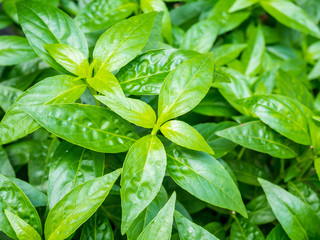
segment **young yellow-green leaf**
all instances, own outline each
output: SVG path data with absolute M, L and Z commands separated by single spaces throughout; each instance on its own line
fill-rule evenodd
M 67 238 L 92 216 L 106 198 L 115 182 L 121 173 L 121 168 L 113 172 L 86 182 L 76 187 L 61 199 L 52 209 L 49 213 L 45 225 L 45 234 L 46 240 L 59 240 Z
M 5 209 L 5 214 L 15 232 L 19 240 L 41 240 L 41 237 L 37 231 L 31 226 L 18 216 Z
M 74 77 L 65 75 L 57 75 L 59 76 L 50 77 L 36 84 L 18 97 L 16 101 L 6 113 L 6 114 L 1 121 L 0 126 L 0 145 L 10 142 L 25 136 L 39 128 L 39 124 L 24 112 L 26 106 L 38 105 L 56 103 L 68 103 L 73 102 L 79 98 L 85 90 L 87 86 L 82 80 L 74 80 Z
M 259 121 L 254 121 L 247 123 L 243 124 L 220 131 L 216 133 L 218 136 L 223 137 L 232 141 L 240 145 L 253 150 L 269 154 L 272 156 L 279 158 L 292 158 L 297 156 L 298 148 L 298 144 L 295 143 L 285 138 L 261 122 Z
M 258 179 L 266 195 L 273 212 L 285 231 L 292 240 L 311 239 L 319 239 L 320 237 L 319 218 L 311 208 L 310 206 L 280 187 L 267 181 L 262 179 Z
M 80 240 L 112 240 L 114 239 L 112 227 L 107 217 L 98 211 L 84 224 L 82 229 L 81 234 Z
M 62 199 L 65 195 L 75 187 L 87 181 L 103 175 L 104 163 L 105 159 L 104 154 L 99 153 L 86 149 L 80 147 L 69 143 L 64 140 L 58 147 L 53 155 L 50 160 L 50 168 L 48 180 L 48 188 L 47 192 L 48 198 L 48 208 L 52 209 L 56 203 Z
M 173 120 L 167 122 L 160 127 L 160 129 L 163 135 L 173 142 L 179 145 L 193 150 L 202 151 L 206 152 L 213 155 L 215 153 L 198 131 L 191 126 L 186 123 L 182 121 L 177 120 Z
M 198 105 L 208 92 L 212 82 L 214 64 L 212 54 L 205 55 L 201 55 L 185 62 L 180 65 L 166 77 L 159 94 L 158 112 L 159 118 L 159 125 L 171 119 L 182 115 L 188 112 Z
M 320 39 L 320 31 L 318 27 L 308 15 L 305 11 L 290 1 L 286 0 L 260 0 L 260 3 L 265 10 L 272 16 L 281 23 L 289 27 L 299 31 L 310 34 Z
M 130 16 L 137 8 L 137 3 L 133 2 L 129 0 L 113 0 L 109 1 L 103 0 L 97 0 L 95 1 L 91 1 L 83 8 L 79 12 L 75 17 L 75 21 L 80 28 L 84 32 L 91 32 L 108 28 L 117 22 Z
M 81 51 L 71 46 L 64 44 L 45 44 L 44 47 L 49 53 L 53 59 L 68 71 L 76 75 L 77 76 L 84 78 L 91 77 L 91 74 L 89 70 L 89 64 L 88 60 L 83 54 Z
M 125 93 L 129 94 L 138 95 L 155 95 L 159 94 L 163 81 L 168 74 L 183 62 L 192 58 L 200 54 L 193 51 L 189 51 L 177 49 L 159 49 L 145 52 L 144 54 L 140 55 L 121 69 L 116 76 L 120 83 Z
M 113 153 L 122 152 L 128 150 L 138 137 L 133 127 L 126 121 L 106 108 L 91 105 L 73 104 L 55 104 L 51 105 L 26 106 L 24 110 L 42 126 L 55 135 L 72 143 L 89 149 L 94 151 L 106 153 Z
M 0 174 L 0 230 L 2 231 L 10 237 L 14 239 L 18 239 L 16 234 L 14 230 L 11 226 L 4 211 L 8 209 L 30 225 L 37 230 L 39 234 L 42 234 L 42 230 L 41 221 L 38 214 L 36 210 L 32 204 L 22 190 L 15 185 L 11 180 L 4 176 Z
M 314 160 L 314 165 L 319 179 L 320 181 L 320 158 L 318 158 Z
M 265 43 L 263 32 L 260 24 L 258 27 L 254 29 L 248 41 L 248 46 L 244 52 L 243 51 L 242 57 L 241 59 L 244 66 L 244 69 L 245 75 L 250 76 L 254 75 L 258 72 L 260 67 L 262 64 L 264 59 Z
M 258 0 L 236 0 L 233 4 L 229 10 L 229 13 L 235 12 L 249 7 L 253 5 L 258 2 L 260 1 Z
M 27 0 L 29 1 L 17 1 L 17 8 L 19 19 L 22 29 L 34 51 L 45 61 L 52 67 L 61 72 L 66 72 L 50 55 L 44 48 L 44 44 L 56 44 L 63 43 L 78 49 L 88 58 L 88 49 L 87 42 L 83 34 L 79 29 L 71 18 L 64 12 L 55 7 L 41 1 Z
M 306 145 L 311 145 L 311 139 L 309 133 L 309 129 L 307 119 L 311 114 L 309 109 L 303 105 L 301 103 L 290 98 L 278 95 L 256 95 L 249 98 L 239 100 L 237 103 L 246 108 L 252 112 L 261 119 L 260 120 L 278 132 L 282 135 L 298 143 Z
M 247 44 L 225 44 L 218 47 L 213 48 L 212 52 L 213 52 L 214 59 L 216 66 L 221 66 L 229 63 L 236 59 L 239 55 L 247 46 Z
M 32 59 L 36 58 L 37 56 L 30 46 L 26 38 L 21 37 L 17 36 L 0 36 L 0 66 L 4 66 L 13 65 L 25 62 Z
M 170 15 L 167 7 L 163 0 L 141 0 L 140 2 L 140 6 L 144 13 L 145 12 L 153 12 L 151 11 L 163 12 L 162 21 L 162 26 L 161 28 L 162 34 L 169 44 L 172 44 L 172 29 Z
M 94 77 L 90 78 L 87 79 L 87 83 L 95 90 L 100 93 L 110 98 L 118 99 L 122 99 L 126 98 L 121 87 L 116 77 L 110 72 L 105 69 L 101 69 L 98 73 L 96 73 Z
M 109 28 L 105 33 L 101 35 L 101 36 L 97 42 L 93 53 L 93 57 L 96 61 L 94 66 L 95 72 L 99 72 L 100 69 L 105 69 L 111 72 L 118 69 L 122 67 L 137 56 L 147 42 L 153 26 L 153 22 L 157 14 L 155 11 L 151 13 L 143 14 L 136 16 L 123 20 Z
M 174 214 L 175 221 L 177 225 L 178 230 L 180 239 L 183 240 L 201 239 L 202 240 L 218 240 L 218 238 L 213 235 L 205 229 L 196 224 L 189 220 L 177 211 L 175 211 Z
M 205 53 L 209 51 L 213 45 L 213 44 L 217 37 L 219 32 L 219 27 L 216 22 L 217 21 L 211 20 L 202 20 L 193 25 L 192 26 L 186 33 L 183 39 L 180 47 L 183 49 L 192 50 L 202 53 Z
M 133 222 L 138 216 L 150 203 L 155 197 L 159 191 L 165 174 L 166 166 L 166 155 L 164 147 L 160 140 L 154 135 L 147 135 L 132 145 L 127 154 L 123 167 L 123 173 L 121 179 L 121 196 L 122 216 L 121 233 L 126 233 Z
M 139 236 L 137 240 L 145 240 L 154 239 L 169 240 L 171 237 L 172 227 L 173 221 L 173 217 L 175 206 L 176 198 L 176 194 L 174 191 L 172 195 L 164 207 L 160 210 L 156 216 L 147 226 Z
M 207 153 L 194 151 L 176 146 L 167 150 L 168 161 L 167 166 L 167 172 L 178 185 L 196 197 L 206 202 L 219 207 L 236 211 L 247 218 L 247 213 L 244 205 L 242 201 L 240 193 L 235 183 L 225 168 L 221 164 L 221 163 Z
M 267 240 L 280 240 L 278 239 L 285 240 L 289 240 L 289 239 L 287 235 L 279 223 L 278 225 L 273 228 L 268 235 L 266 239 Z
M 263 240 L 265 239 L 263 234 L 259 228 L 254 224 L 243 218 L 239 219 L 236 216 L 234 221 L 231 227 L 230 235 L 230 239 L 237 240 Z
M 113 111 L 128 121 L 138 126 L 146 128 L 153 128 L 156 121 L 156 114 L 150 105 L 138 99 L 134 99 L 128 98 L 121 99 L 109 98 L 105 96 L 93 96 L 98 100 L 107 106 Z

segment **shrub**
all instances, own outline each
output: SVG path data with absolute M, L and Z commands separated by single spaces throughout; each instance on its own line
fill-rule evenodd
M 3 0 L 0 16 L 0 27 L 17 34 L 0 36 L 0 225 L 0 238 L 25 240 L 100 239 L 158 240 L 173 239 L 268 239 L 320 239 L 320 116 L 319 80 L 320 76 L 320 2 L 316 0 L 191 0 L 185 1 L 163 0 L 56 0 L 52 1 L 22 0 Z

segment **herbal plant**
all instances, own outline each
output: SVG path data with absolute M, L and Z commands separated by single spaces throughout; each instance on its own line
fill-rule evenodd
M 26 0 L 3 0 L 0 15 L 0 28 L 10 27 L 17 35 L 0 36 L 0 201 L 0 239 L 36 240 L 89 239 L 127 239 L 131 240 L 168 239 L 295 239 L 320 239 L 320 113 L 319 81 L 320 75 L 320 3 L 316 0 L 207 0 L 189 1 L 135 0 L 60 0 L 48 1 Z

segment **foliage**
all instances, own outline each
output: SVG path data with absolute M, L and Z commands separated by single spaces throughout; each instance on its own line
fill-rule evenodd
M 0 36 L 0 239 L 34 240 L 90 239 L 94 240 L 207 239 L 255 240 L 272 239 L 315 240 L 320 238 L 320 2 L 316 0 L 89 0 L 1 0 L 0 28 L 15 34 Z

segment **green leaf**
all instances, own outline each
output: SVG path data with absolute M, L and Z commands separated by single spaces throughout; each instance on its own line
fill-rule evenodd
M 161 239 L 165 240 L 169 240 L 171 236 L 172 227 L 173 221 L 173 215 L 175 206 L 176 198 L 176 194 L 174 191 L 170 198 L 166 204 L 159 212 L 156 216 L 148 225 L 139 236 L 137 240 Z
M 170 15 L 167 7 L 163 0 L 141 0 L 140 2 L 140 6 L 144 13 L 145 12 L 153 12 L 151 11 L 163 12 L 162 23 L 162 34 L 169 44 L 172 44 L 172 29 Z
M 268 202 L 265 195 L 261 195 L 257 197 L 256 197 L 249 202 L 246 206 L 246 208 L 248 212 L 248 221 L 254 224 L 258 225 L 270 223 L 274 221 L 276 219 Z
M 13 65 L 25 62 L 32 59 L 36 58 L 37 56 L 30 46 L 28 42 L 25 38 L 17 36 L 0 36 L 0 66 L 6 66 Z
M 263 32 L 260 24 L 258 27 L 253 30 L 248 41 L 248 46 L 244 52 L 243 52 L 241 60 L 243 61 L 245 75 L 251 76 L 256 74 L 259 70 L 262 64 L 264 59 L 265 43 Z
M 137 4 L 128 0 L 108 0 L 110 1 L 102 0 L 95 0 L 97 1 L 92 1 L 79 11 L 75 18 L 75 21 L 80 28 L 84 32 L 91 32 L 108 28 L 117 22 L 130 16 L 137 8 Z
M 63 197 L 75 187 L 85 182 L 95 178 L 103 175 L 104 163 L 104 154 L 94 152 L 69 143 L 64 140 L 59 146 L 51 159 L 50 163 L 50 167 L 48 183 L 48 205 L 49 209 L 52 209 L 56 203 L 60 201 Z
M 280 187 L 262 179 L 258 179 L 267 197 L 269 203 L 276 217 L 288 235 L 292 240 L 311 239 L 318 239 L 320 236 L 320 230 L 318 226 L 319 218 L 314 212 L 309 205 L 305 203 L 293 195 L 289 193 Z
M 5 209 L 5 214 L 15 232 L 19 240 L 31 240 L 29 239 L 37 240 L 41 240 L 41 237 L 37 231 L 31 226 L 18 216 Z
M 203 228 L 189 220 L 177 211 L 174 212 L 175 221 L 177 225 L 178 230 L 180 239 L 183 240 L 201 239 L 206 240 L 218 240 L 218 238 L 217 238 L 209 232 Z
M 237 101 L 240 105 L 248 109 L 260 118 L 260 120 L 284 136 L 298 143 L 306 145 L 311 145 L 311 139 L 309 133 L 307 118 L 310 114 L 310 110 L 298 102 L 290 98 L 282 96 L 276 95 L 257 95 L 255 96 Z
M 99 72 L 100 69 L 105 69 L 111 72 L 118 69 L 122 67 L 137 56 L 142 49 L 146 43 L 151 32 L 153 26 L 153 22 L 157 14 L 158 13 L 153 12 L 151 13 L 143 14 L 129 18 L 130 19 L 123 20 L 109 28 L 98 40 L 93 53 L 93 57 L 96 61 L 94 66 L 95 72 Z
M 27 182 L 24 181 L 17 178 L 11 177 L 7 177 L 22 190 L 36 209 L 36 207 L 46 206 L 47 204 L 47 196 L 42 192 L 41 192 L 33 186 Z
M 225 44 L 218 47 L 213 48 L 212 52 L 213 52 L 214 59 L 216 66 L 220 66 L 225 65 L 231 62 L 237 58 L 242 51 L 246 48 L 247 48 L 247 44 Z
M 8 157 L 6 150 L 1 146 L 0 147 L 0 174 L 6 175 L 9 176 L 15 177 L 15 172 Z
M 230 82 L 214 81 L 213 86 L 217 88 L 223 97 L 237 110 L 242 113 L 246 115 L 248 115 L 248 111 L 243 107 L 236 102 L 238 99 L 250 97 L 252 93 L 249 87 L 248 87 L 246 78 L 242 74 L 237 71 L 230 68 L 220 68 L 222 75 L 231 81 Z
M 312 20 L 306 13 L 306 12 L 299 7 L 293 3 L 289 1 L 279 0 L 261 0 L 260 3 L 265 10 L 278 21 L 283 24 L 289 27 L 302 32 L 310 34 L 320 39 L 320 31 L 316 24 Z
M 38 214 L 36 210 L 21 189 L 16 186 L 11 180 L 0 174 L 0 229 L 6 234 L 13 239 L 17 239 L 14 229 L 11 226 L 5 214 L 5 209 L 9 209 L 10 211 L 18 216 L 38 231 L 41 236 L 42 232 L 41 221 Z
M 61 72 L 66 72 L 50 55 L 44 48 L 44 44 L 58 44 L 60 43 L 68 45 L 78 49 L 88 58 L 88 48 L 86 40 L 83 34 L 69 16 L 59 9 L 42 2 L 29 0 L 30 1 L 21 1 L 17 2 L 17 7 L 19 19 L 22 29 L 34 51 L 45 61 L 52 67 Z
M 155 197 L 159 191 L 165 174 L 166 166 L 166 156 L 164 147 L 160 140 L 154 135 L 147 135 L 139 140 L 134 144 L 132 145 L 127 154 L 123 167 L 123 174 L 121 180 L 121 196 L 122 216 L 121 233 L 126 233 L 133 222 L 138 216 L 151 202 Z
M 214 152 L 211 147 L 210 147 L 206 141 L 197 130 L 193 128 L 193 127 L 182 121 L 174 120 L 167 122 L 160 127 L 160 129 L 163 135 L 170 140 L 175 143 L 179 145 L 193 150 L 202 151 L 206 152 L 213 155 L 215 153 Z
M 219 0 L 214 6 L 210 12 L 207 18 L 217 22 L 219 26 L 219 34 L 222 34 L 232 30 L 237 27 L 250 16 L 250 12 L 248 11 L 243 11 L 235 13 L 229 13 L 228 11 L 235 1 L 235 0 L 224 1 Z
M 113 240 L 113 231 L 111 225 L 106 217 L 98 211 L 98 212 L 93 215 L 83 226 L 81 233 L 81 235 L 80 240 Z
M 167 150 L 168 161 L 167 172 L 178 185 L 193 195 L 202 200 L 215 206 L 232 210 L 239 212 L 243 216 L 247 217 L 247 213 L 243 204 L 240 193 L 232 178 L 221 164 L 214 158 L 208 154 L 189 150 L 179 147 L 175 147 Z
M 235 142 L 236 143 L 247 148 L 252 149 L 259 152 L 266 153 L 274 157 L 281 158 L 292 158 L 297 156 L 298 148 L 297 144 L 283 137 L 279 134 L 270 128 L 259 121 L 254 121 L 247 123 L 243 124 L 216 132 L 217 135 Z
M 280 240 L 278 239 L 285 240 L 289 240 L 289 239 L 287 235 L 279 223 L 278 225 L 273 228 L 268 235 L 266 239 L 267 240 Z
M 95 98 L 107 106 L 113 111 L 128 121 L 138 126 L 146 128 L 153 128 L 156 121 L 156 115 L 154 111 L 151 106 L 144 102 L 138 99 L 125 98 L 120 100 L 116 99 L 109 98 L 105 96 L 95 96 Z
M 219 158 L 225 155 L 237 146 L 235 143 L 227 139 L 219 137 L 219 136 L 215 134 L 220 130 L 222 130 L 231 127 L 236 126 L 236 123 L 232 122 L 224 121 L 226 122 L 214 123 L 206 123 L 195 125 L 194 128 L 201 134 L 212 149 L 214 149 L 215 154 L 213 155 L 215 158 Z
M 238 11 L 249 7 L 255 4 L 256 3 L 260 1 L 258 0 L 236 0 L 233 4 L 229 10 L 230 13 Z
M 82 53 L 82 52 L 75 48 L 71 46 L 64 44 L 45 44 L 44 47 L 49 53 L 53 59 L 68 71 L 76 75 L 77 76 L 85 78 L 90 77 L 91 77 L 91 73 L 89 67 L 89 63 L 87 59 Z
M 192 58 L 199 54 L 195 52 L 177 49 L 162 49 L 158 50 L 154 50 L 148 51 L 137 57 L 125 66 L 118 72 L 116 76 L 120 83 L 125 93 L 129 94 L 140 95 L 155 95 L 159 94 L 163 81 L 168 74 L 183 62 Z
M 239 219 L 236 217 L 234 217 L 235 221 L 233 223 L 231 227 L 230 235 L 230 239 L 237 240 L 263 240 L 265 239 L 264 236 L 258 227 L 252 223 L 251 223 L 246 219 L 243 218 Z
M 233 159 L 225 159 L 226 163 L 230 166 L 238 181 L 241 182 L 251 185 L 255 186 L 259 186 L 259 183 L 257 179 L 259 177 L 267 179 L 271 179 L 271 175 L 269 171 L 266 171 L 267 168 L 258 167 L 256 164 L 245 161 L 239 160 L 235 158 Z
M 47 139 L 42 141 L 37 141 L 34 145 L 30 157 L 31 160 L 28 163 L 28 170 L 29 182 L 34 186 L 41 191 L 45 193 L 47 192 L 48 177 L 49 171 L 50 161 L 53 154 L 60 142 L 55 138 L 52 140 Z
M 105 69 L 101 69 L 94 77 L 90 78 L 87 79 L 87 83 L 95 90 L 100 93 L 110 98 L 117 99 L 122 99 L 126 98 L 117 79 L 113 74 Z
M 217 37 L 219 32 L 219 27 L 216 22 L 217 21 L 209 20 L 202 20 L 193 25 L 186 33 L 183 39 L 180 47 L 183 49 L 192 50 L 202 53 L 205 53 L 209 51 L 213 45 L 213 44 Z
M 22 91 L 18 89 L 7 86 L 1 85 L 0 90 L 0 106 L 5 112 L 8 111 L 8 110 L 18 97 L 18 96 L 22 94 Z
M 38 105 L 56 103 L 64 103 L 73 102 L 80 97 L 86 88 L 87 87 L 82 80 L 75 80 L 75 77 L 64 75 L 59 75 L 54 77 L 50 77 L 36 84 L 18 97 L 16 101 L 6 113 L 6 114 L 1 121 L 0 126 L 0 145 L 10 142 L 25 136 L 28 134 L 33 132 L 39 128 L 39 124 L 24 112 L 26 106 Z
M 107 196 L 115 182 L 121 173 L 121 169 L 120 169 L 98 178 L 86 182 L 76 187 L 61 199 L 52 209 L 49 213 L 45 225 L 45 235 L 47 240 L 58 240 L 67 238 L 82 225 L 85 221 L 89 219 L 99 207 Z
M 207 55 L 196 57 L 183 63 L 180 65 L 166 77 L 160 91 L 159 98 L 158 109 L 159 121 L 158 119 L 159 124 L 171 119 L 182 115 L 188 112 L 198 105 L 208 92 L 212 82 L 213 70 L 214 65 L 211 53 Z M 200 81 L 202 85 L 198 85 Z
M 25 107 L 25 111 L 42 126 L 55 135 L 72 143 L 98 152 L 106 152 L 113 153 L 126 151 L 135 142 L 138 137 L 132 126 L 117 115 L 105 108 L 90 105 L 74 104 L 52 104 L 54 105 L 32 106 Z
M 166 191 L 164 187 L 161 187 L 161 188 L 157 195 L 152 201 L 146 208 L 134 221 L 130 227 L 127 233 L 128 239 L 137 239 L 139 235 L 143 230 L 155 217 L 162 207 L 166 204 L 168 200 L 168 196 Z
M 301 182 L 295 181 L 291 181 L 289 182 L 288 183 L 288 188 L 289 192 L 297 197 L 304 202 L 309 205 L 312 209 L 318 216 L 320 219 L 320 199 L 318 193 L 312 189 L 312 188 L 309 184 Z

